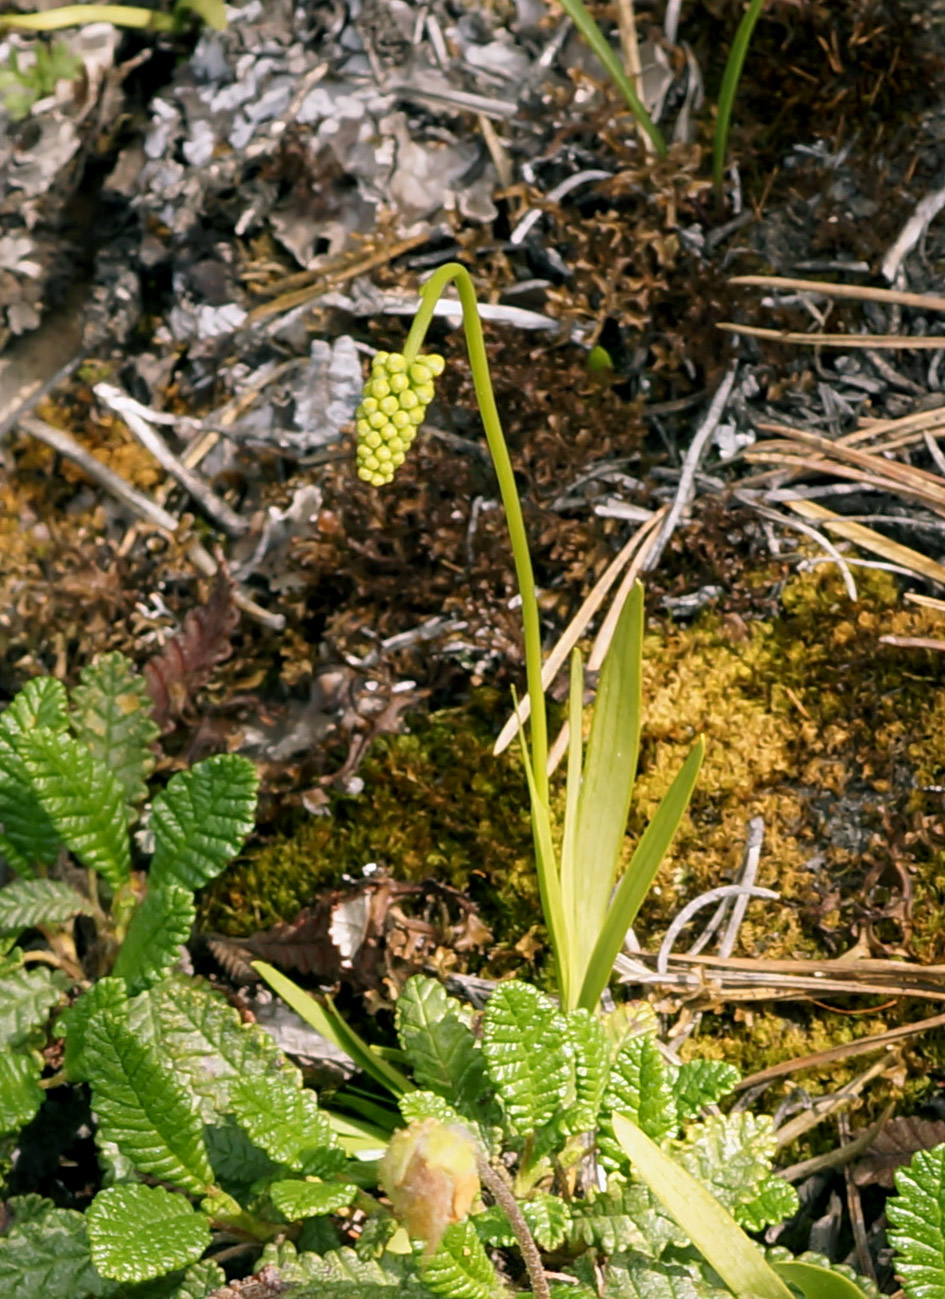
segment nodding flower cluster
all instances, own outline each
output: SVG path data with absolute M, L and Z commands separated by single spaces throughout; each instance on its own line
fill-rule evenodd
M 411 362 L 401 353 L 378 352 L 373 358 L 371 374 L 356 412 L 358 477 L 374 486 L 381 486 L 392 481 L 396 469 L 403 463 L 434 394 L 434 379 L 444 371 L 445 359 L 439 354 L 424 355 Z

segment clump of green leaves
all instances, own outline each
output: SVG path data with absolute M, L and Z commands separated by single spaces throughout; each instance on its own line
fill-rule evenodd
M 33 48 L 31 61 L 23 62 L 16 49 L 11 48 L 6 64 L 0 67 L 0 103 L 13 121 L 19 121 L 28 116 L 35 103 L 53 93 L 58 81 L 75 79 L 82 67 L 81 60 L 71 53 L 64 42 L 58 41 L 49 44 L 38 40 Z

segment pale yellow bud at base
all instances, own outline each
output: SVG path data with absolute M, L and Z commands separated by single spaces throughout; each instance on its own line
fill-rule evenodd
M 424 1241 L 431 1250 L 437 1247 L 447 1226 L 460 1221 L 468 1215 L 479 1195 L 478 1158 L 475 1140 L 463 1127 L 426 1118 L 394 1133 L 381 1163 L 380 1182 L 390 1200 L 395 1214 L 412 1238 Z

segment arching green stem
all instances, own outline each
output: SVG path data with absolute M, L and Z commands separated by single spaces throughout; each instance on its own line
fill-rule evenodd
M 420 307 L 415 317 L 403 350 L 409 363 L 416 358 L 433 316 L 435 306 L 450 281 L 456 284 L 462 309 L 464 330 L 477 401 L 489 449 L 495 469 L 506 516 L 521 599 L 527 684 L 531 710 L 531 754 L 537 791 L 547 807 L 548 793 L 547 764 L 548 749 L 546 712 L 541 676 L 542 661 L 540 624 L 533 571 L 522 512 L 511 463 L 492 388 L 484 339 L 473 282 L 466 268 L 457 263 L 448 263 L 437 270 L 422 288 Z

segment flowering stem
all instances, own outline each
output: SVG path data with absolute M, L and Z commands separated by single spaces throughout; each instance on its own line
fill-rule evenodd
M 511 1190 L 484 1157 L 480 1156 L 478 1163 L 479 1181 L 488 1189 L 496 1202 L 505 1213 L 516 1237 L 531 1284 L 533 1299 L 550 1299 L 550 1289 L 538 1248 L 517 1201 Z
M 547 807 L 548 797 L 547 759 L 548 751 L 546 710 L 541 676 L 541 633 L 533 570 L 518 491 L 492 388 L 485 345 L 473 282 L 466 268 L 457 263 L 448 263 L 438 269 L 422 288 L 420 307 L 415 317 L 403 350 L 408 363 L 415 360 L 433 316 L 435 306 L 448 283 L 455 282 L 462 308 L 464 329 L 477 402 L 498 481 L 506 516 L 521 599 L 527 684 L 531 711 L 531 753 L 537 792 Z

